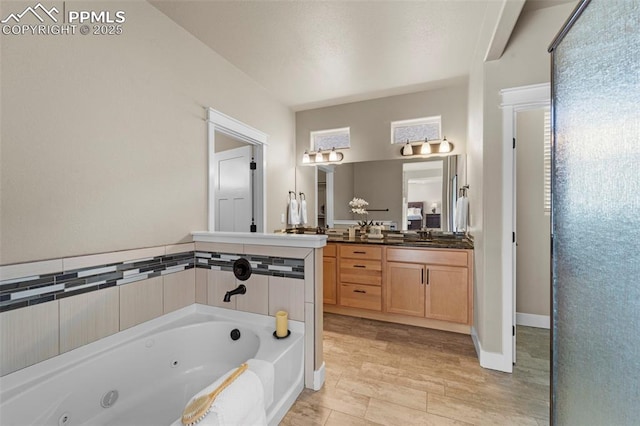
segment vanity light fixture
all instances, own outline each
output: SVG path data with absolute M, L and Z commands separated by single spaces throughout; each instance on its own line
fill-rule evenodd
M 302 163 L 308 165 L 325 164 L 334 163 L 338 163 L 342 161 L 344 157 L 343 153 L 339 152 L 334 148 L 330 151 L 322 151 L 308 152 L 306 149 L 302 157 Z
M 447 153 L 451 152 L 452 148 L 451 143 L 446 139 L 446 135 L 440 144 L 438 153 Z
M 429 142 L 427 138 L 419 145 L 413 146 L 408 140 L 401 149 L 401 156 L 414 156 L 425 157 L 442 154 L 448 154 L 452 152 L 454 148 L 453 143 L 449 142 L 445 137 L 440 141 L 435 141 Z

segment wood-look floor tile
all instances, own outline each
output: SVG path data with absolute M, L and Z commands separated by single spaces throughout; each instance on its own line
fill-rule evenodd
M 493 410 L 481 404 L 469 401 L 435 395 L 428 395 L 427 412 L 449 418 L 469 422 L 475 425 L 508 425 L 537 426 L 537 422 L 533 417 L 529 416 L 519 415 L 506 412 L 503 407 L 497 407 Z
M 305 389 L 283 421 L 282 425 L 370 425 L 374 423 L 397 426 L 414 424 L 439 425 L 525 425 L 548 426 L 549 364 L 549 331 L 518 326 L 517 362 L 511 374 L 481 368 L 470 336 L 331 314 L 325 314 L 324 352 L 326 367 L 325 387 L 319 392 Z M 422 398 L 426 394 L 426 413 Z
M 317 392 L 307 393 L 303 393 L 298 399 L 302 401 L 306 401 L 311 404 L 317 405 L 344 413 L 359 417 L 363 417 L 368 405 L 369 398 L 365 396 L 353 393 L 337 388 L 324 387 Z
M 403 386 L 370 379 L 364 376 L 354 378 L 348 377 L 341 378 L 337 384 L 337 388 L 350 392 L 356 393 L 364 396 L 371 397 L 386 401 L 417 410 L 426 411 L 427 392 L 413 389 Z
M 336 411 L 332 411 L 324 426 L 375 426 L 380 424 L 373 422 L 360 417 L 356 417 Z
M 324 425 L 332 411 L 330 409 L 323 406 L 299 399 L 298 399 L 280 423 L 281 426 L 307 426 Z M 304 390 L 303 393 L 308 391 Z

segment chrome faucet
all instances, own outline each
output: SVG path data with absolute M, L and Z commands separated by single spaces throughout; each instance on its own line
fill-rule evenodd
M 225 302 L 230 302 L 231 300 L 231 296 L 241 294 L 245 294 L 246 292 L 246 287 L 243 283 L 236 288 L 236 289 L 226 292 L 226 293 L 223 300 Z

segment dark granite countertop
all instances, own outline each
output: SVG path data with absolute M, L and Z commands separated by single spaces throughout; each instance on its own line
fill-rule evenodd
M 426 239 L 402 238 L 382 238 L 380 239 L 356 236 L 353 240 L 343 236 L 335 236 L 329 235 L 327 241 L 329 243 L 371 244 L 372 245 L 384 245 L 404 247 L 425 248 L 469 249 L 473 249 L 473 241 L 466 237 L 449 237 Z

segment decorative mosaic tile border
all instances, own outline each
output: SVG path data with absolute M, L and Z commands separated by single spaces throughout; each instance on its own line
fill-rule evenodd
M 233 262 L 242 257 L 247 259 L 252 267 L 252 272 L 259 275 L 265 275 L 300 279 L 304 279 L 304 259 L 299 259 L 239 254 L 195 251 L 196 267 L 201 268 L 229 271 L 233 271 Z
M 195 268 L 213 269 L 231 271 L 235 260 L 243 256 L 249 261 L 255 274 L 304 279 L 304 259 L 296 259 L 264 256 L 196 251 L 167 255 L 103 265 L 99 265 L 68 271 L 23 277 L 0 281 L 0 312 L 8 311 L 111 287 L 130 283 Z
M 167 255 L 103 265 L 98 265 L 69 271 L 32 276 L 0 281 L 0 312 L 7 311 L 34 305 L 97 290 L 191 269 L 195 267 L 194 251 L 189 252 Z

